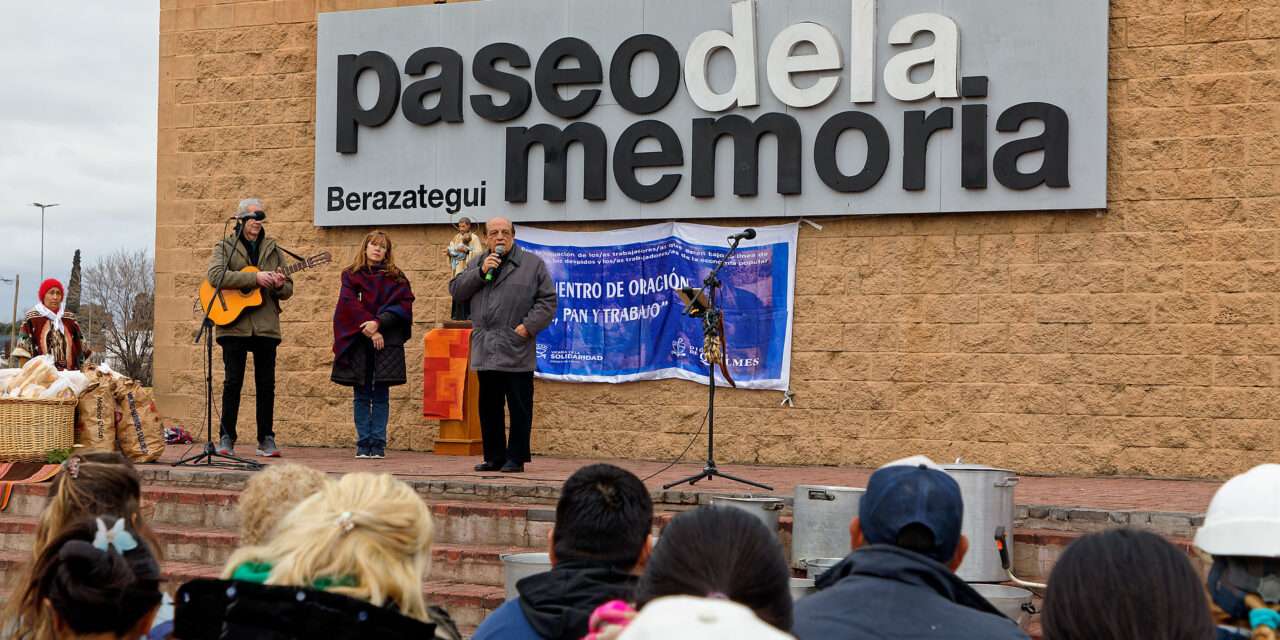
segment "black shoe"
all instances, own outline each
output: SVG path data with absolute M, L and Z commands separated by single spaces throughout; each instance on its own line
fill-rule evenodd
M 491 463 L 486 461 L 479 464 L 475 465 L 474 470 L 478 472 L 499 471 L 502 467 L 502 465 Z
M 524 471 L 524 467 L 523 463 L 511 462 L 509 461 L 502 466 L 500 470 L 503 473 L 521 473 Z

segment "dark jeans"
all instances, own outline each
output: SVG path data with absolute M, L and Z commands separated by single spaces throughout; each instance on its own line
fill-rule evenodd
M 354 418 L 358 438 L 357 449 L 373 449 L 379 451 L 384 450 L 386 445 L 386 430 L 389 414 L 389 385 L 374 383 L 367 386 L 354 386 Z
M 522 463 L 530 461 L 530 440 L 533 400 L 533 372 L 478 371 L 479 389 L 479 412 L 483 439 L 484 461 L 500 465 L 508 461 Z M 510 435 L 508 440 L 505 433 L 504 404 L 510 413 Z
M 257 439 L 260 444 L 267 436 L 274 436 L 273 423 L 275 392 L 275 371 L 276 351 L 280 341 L 273 338 L 257 336 L 248 337 L 225 336 L 219 338 L 218 342 L 222 349 L 225 376 L 223 385 L 220 434 L 229 435 L 233 442 L 237 440 L 237 422 L 247 357 L 249 353 L 253 354 L 256 401 L 256 415 Z

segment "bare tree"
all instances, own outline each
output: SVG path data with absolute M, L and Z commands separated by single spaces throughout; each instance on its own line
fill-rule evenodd
M 133 251 L 120 250 L 98 260 L 84 272 L 83 285 L 85 307 L 96 307 L 93 320 L 96 326 L 85 327 L 86 333 L 101 335 L 106 358 L 125 375 L 147 386 L 151 384 L 154 329 L 154 272 L 152 260 L 148 252 L 143 250 Z

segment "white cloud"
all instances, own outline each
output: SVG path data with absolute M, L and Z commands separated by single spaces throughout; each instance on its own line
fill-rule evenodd
M 67 280 L 74 250 L 80 249 L 86 266 L 100 256 L 122 249 L 153 248 L 155 217 L 156 112 L 158 81 L 158 3 L 153 1 L 97 2 L 52 0 L 42 3 L 6 5 L 0 25 L 0 95 L 0 211 L 0 278 L 21 274 L 20 311 L 33 305 L 40 274 L 41 214 L 32 201 L 61 203 L 47 211 L 44 236 L 45 276 Z M 0 284 L 0 316 L 5 320 L 13 291 L 11 284 Z

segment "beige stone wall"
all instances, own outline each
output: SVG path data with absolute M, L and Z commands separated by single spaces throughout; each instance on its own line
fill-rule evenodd
M 822 231 L 802 227 L 792 372 L 796 408 L 780 408 L 778 392 L 722 392 L 716 409 L 721 462 L 871 465 L 920 451 L 944 460 L 958 456 L 1035 473 L 1220 477 L 1280 456 L 1280 28 L 1280 0 L 1113 0 L 1111 10 L 1109 206 L 1105 211 L 827 218 Z M 366 229 L 321 230 L 311 226 L 316 12 L 419 3 L 293 0 L 241 2 L 162 0 L 157 237 L 157 391 L 164 411 L 203 428 L 202 350 L 190 343 L 197 319 L 192 297 L 224 220 L 241 196 L 267 198 L 269 232 L 300 253 L 328 250 L 346 262 Z M 672 381 L 623 385 L 538 384 L 534 445 L 538 454 L 662 459 L 679 454 L 699 425 L 705 405 L 705 387 Z M 278 432 L 284 445 L 352 446 L 348 390 L 329 383 L 331 316 L 338 278 L 335 266 L 297 277 L 296 296 L 287 306 L 279 367 Z M 448 316 L 443 226 L 393 227 L 396 253 L 418 292 L 416 336 Z M 430 449 L 437 426 L 420 418 L 419 388 L 412 384 L 393 391 L 392 448 Z M 410 350 L 411 379 L 421 379 L 420 343 Z M 252 433 L 252 400 L 246 399 L 240 423 Z M 699 460 L 705 446 L 700 438 L 687 459 Z

